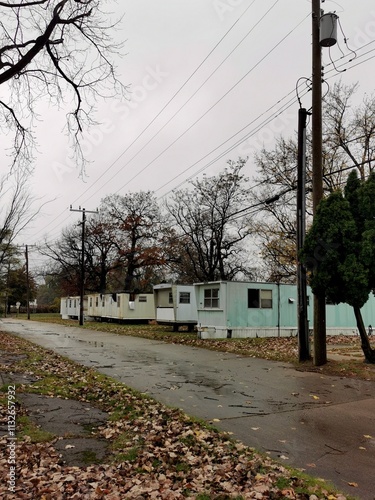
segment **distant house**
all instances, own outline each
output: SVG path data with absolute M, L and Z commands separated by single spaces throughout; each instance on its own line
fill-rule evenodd
M 220 282 L 201 283 L 195 284 L 197 305 L 198 323 L 198 335 L 202 338 L 272 337 L 297 335 L 297 286 L 287 284 L 239 282 Z M 345 304 L 333 305 L 327 304 L 326 311 L 326 320 L 327 334 L 345 334 L 352 335 L 357 333 L 356 322 L 352 307 Z M 372 293 L 369 300 L 362 310 L 363 317 L 366 325 L 375 325 L 375 299 Z M 309 327 L 313 328 L 312 290 L 308 287 L 308 309 Z
M 193 330 L 198 321 L 197 314 L 197 309 L 194 285 L 168 284 L 154 285 L 155 313 L 156 322 L 161 325 L 168 325 L 172 326 L 174 331 L 178 331 L 180 326 L 187 326 L 189 331 Z

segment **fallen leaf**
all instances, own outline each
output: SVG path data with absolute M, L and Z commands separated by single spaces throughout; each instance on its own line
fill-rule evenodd
M 352 487 L 358 487 L 358 484 L 354 482 L 348 482 L 348 485 Z
M 286 498 L 296 498 L 295 493 L 296 492 L 292 489 L 285 489 L 281 491 L 281 492 L 285 499 Z
M 182 497 L 182 492 L 186 491 L 194 498 L 203 490 L 211 490 L 215 498 L 228 498 L 229 493 L 241 498 L 282 498 L 296 499 L 300 495 L 292 488 L 305 486 L 301 478 L 297 483 L 284 482 L 286 477 L 290 481 L 290 474 L 286 469 L 290 463 L 280 464 L 290 459 L 286 454 L 279 456 L 279 463 L 275 466 L 268 450 L 264 456 L 239 441 L 233 441 L 228 437 L 234 432 L 219 433 L 194 422 L 176 410 L 168 409 L 150 399 L 145 391 L 141 396 L 128 391 L 121 383 L 102 379 L 93 371 L 68 363 L 57 355 L 30 344 L 28 351 L 38 353 L 43 361 L 37 365 L 44 377 L 50 374 L 59 375 L 58 380 L 50 382 L 54 394 L 61 389 L 61 374 L 65 376 L 67 395 L 85 402 L 88 407 L 92 398 L 100 402 L 113 417 L 98 427 L 101 436 L 113 440 L 122 436 L 118 455 L 129 455 L 129 460 L 123 460 L 115 465 L 109 462 L 81 467 L 68 467 L 60 465 L 58 452 L 48 443 L 33 444 L 28 436 L 19 441 L 17 457 L 23 490 L 20 494 L 19 499 L 36 498 L 47 500 L 54 498 L 90 498 L 118 500 L 125 498 L 144 498 L 169 500 Z M 331 488 L 315 488 L 310 499 L 344 500 L 343 496 L 333 494 Z M 115 410 L 122 405 L 132 410 L 118 417 Z M 0 453 L 0 471 L 7 469 L 6 456 Z M 18 346 L 19 340 L 12 338 L 7 340 L 13 351 Z M 0 332 L 0 344 L 3 351 L 7 336 Z M 266 427 L 251 427 L 253 431 L 265 432 Z M 0 498 L 4 498 L 4 484 L 0 482 Z M 294 395 L 309 395 L 307 388 L 302 390 Z M 0 446 L 6 445 L 6 437 L 0 437 Z M 287 347 L 296 339 L 285 339 Z M 0 404 L 0 417 L 6 416 Z M 248 343 L 245 339 L 234 346 Z M 357 487 L 356 483 L 349 483 L 352 487 Z M 220 422 L 218 418 L 210 422 Z M 66 449 L 75 447 L 69 444 Z M 361 444 L 366 443 L 363 436 Z M 312 468 L 316 464 L 307 464 Z M 289 442 L 280 439 L 281 443 Z
M 312 399 L 319 400 L 319 397 L 315 395 L 311 394 L 309 395 L 312 397 L 314 398 Z

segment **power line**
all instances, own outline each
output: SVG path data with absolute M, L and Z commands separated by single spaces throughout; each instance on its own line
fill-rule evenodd
M 278 117 L 284 112 L 291 107 L 291 106 L 295 101 L 294 97 L 290 100 L 279 109 L 275 113 L 272 117 L 268 117 L 251 131 L 244 136 L 237 140 L 238 141 L 220 154 L 193 174 L 184 180 L 177 186 L 163 195 L 163 198 L 173 190 L 176 189 L 196 175 L 200 173 L 225 156 L 234 149 L 257 133 L 265 126 Z M 207 154 L 185 169 L 179 174 L 172 179 L 168 181 L 162 186 L 155 191 L 157 191 L 161 189 L 177 178 L 185 173 L 197 164 L 222 146 L 228 142 L 255 122 L 275 106 L 273 105 L 265 112 L 260 115 L 242 128 L 228 139 L 212 150 Z M 291 92 L 278 101 L 279 103 L 289 95 L 294 93 L 294 89 Z M 309 91 L 306 91 L 304 95 Z
M 237 19 L 203 59 L 196 68 L 162 108 L 147 125 L 130 144 L 111 164 L 101 176 L 89 187 L 79 196 L 81 197 L 89 191 L 104 175 L 108 173 L 118 161 L 138 140 L 150 127 L 165 110 L 170 104 L 185 87 L 193 77 L 199 70 L 209 58 L 217 48 L 233 29 L 252 6 L 257 0 L 253 0 L 252 2 Z M 73 202 L 76 203 L 79 197 Z
M 277 193 L 246 207 L 240 209 L 235 212 L 231 213 L 227 220 L 229 219 L 234 221 L 244 216 L 254 215 L 260 212 L 259 207 L 264 206 L 268 206 L 277 201 L 283 196 L 288 193 L 296 190 L 298 185 L 293 185 L 283 189 Z M 360 163 L 355 165 L 348 166 L 338 170 L 323 174 L 323 179 L 344 171 L 350 170 L 354 168 L 368 164 L 375 161 L 375 158 Z M 269 178 L 250 187 L 248 191 L 251 191 L 260 185 L 265 184 L 271 180 Z M 194 234 L 193 232 L 189 233 L 185 233 L 175 236 L 175 239 L 182 239 L 190 234 Z M 222 219 L 217 219 L 217 221 L 212 221 L 212 225 L 215 225 L 217 223 L 222 222 Z M 305 184 L 311 184 L 312 180 L 311 179 Z M 293 169 L 297 169 L 296 164 Z
M 180 174 L 173 179 L 173 180 L 181 175 L 201 161 L 211 154 L 213 152 L 218 149 L 224 144 L 230 140 L 247 127 L 256 120 L 254 120 L 248 124 L 235 134 L 230 137 L 230 138 L 214 149 L 209 153 L 200 159 L 191 166 L 184 170 L 182 174 Z M 199 170 L 198 173 L 200 172 L 209 166 L 213 164 L 213 162 L 217 161 L 221 158 L 230 151 L 234 149 L 240 143 L 244 141 L 249 137 L 247 136 L 246 136 L 236 143 L 236 145 L 230 148 L 224 153 L 218 156 L 215 160 L 211 161 L 208 165 Z M 41 232 L 56 221 L 65 212 L 63 212 L 57 216 L 41 230 L 36 233 L 37 234 Z M 375 57 L 374 56 L 370 58 L 369 58 L 364 61 L 362 61 L 348 68 L 349 70 L 353 67 L 357 66 L 366 62 L 367 62 Z M 356 50 L 361 50 L 367 46 L 375 42 L 373 41 L 366 44 L 358 49 Z M 362 54 L 358 56 L 357 57 L 357 58 L 362 57 L 367 54 L 370 53 L 375 49 L 371 49 L 373 50 L 366 52 L 366 54 Z M 276 119 L 275 118 L 280 115 L 276 115 L 268 120 L 265 124 L 269 123 L 272 119 Z M 293 92 L 295 91 L 293 90 L 283 98 L 276 103 L 276 104 L 284 99 Z M 67 221 L 70 217 L 70 214 L 69 216 L 65 218 L 62 222 L 63 223 Z M 328 77 L 329 79 L 334 77 L 338 75 L 336 74 L 335 74 Z M 257 119 L 259 119 L 264 113 L 260 115 L 259 115 Z M 158 189 L 159 190 L 163 187 L 169 183 L 169 182 Z M 257 129 L 258 132 L 261 128 L 261 126 Z M 83 194 L 87 192 L 89 190 L 85 190 Z M 334 69 L 333 69 L 328 72 L 334 71 Z M 187 178 L 190 179 L 191 177 Z
M 264 56 L 235 84 L 213 105 L 197 120 L 156 157 L 120 188 L 115 192 L 117 193 L 120 191 L 133 180 L 144 171 L 167 151 L 202 119 L 238 85 L 260 64 L 292 33 L 297 29 L 308 16 L 306 16 L 291 30 Z M 209 56 L 247 11 L 247 8 L 242 15 L 238 19 L 215 46 L 210 53 L 202 62 L 198 67 L 193 74 L 195 74 Z M 193 75 L 192 74 L 180 89 L 168 102 L 162 109 L 152 122 L 159 116 L 166 107 L 174 98 L 190 79 Z M 45 228 L 55 222 L 62 214 L 60 214 L 44 227 Z M 111 169 L 114 164 L 113 162 L 104 174 L 100 176 L 98 180 Z M 97 181 L 93 185 L 86 189 L 80 197 L 82 197 Z M 277 3 L 276 1 L 267 12 L 266 15 Z M 120 155 L 121 157 L 137 139 Z M 97 191 L 84 201 L 87 201 L 99 191 Z M 149 127 L 150 123 L 139 136 L 140 137 L 143 133 Z M 67 216 L 62 223 L 69 219 Z M 250 8 L 254 2 L 248 7 Z M 112 176 L 111 180 L 115 176 Z
M 284 112 L 294 103 L 294 98 L 286 103 L 284 109 L 280 108 L 275 115 L 266 119 L 252 131 L 240 139 L 223 153 L 218 156 L 178 185 L 177 188 L 192 177 L 196 175 L 210 166 L 231 151 L 240 144 L 261 130 L 265 126 Z M 162 186 L 155 191 L 158 191 L 180 176 L 218 149 L 224 144 L 233 138 L 252 124 L 274 107 L 274 105 L 242 128 L 228 139 L 212 150 L 203 157 L 198 160 L 192 165 L 188 167 L 183 171 L 172 179 L 168 181 Z M 344 142 L 346 143 L 353 142 L 367 136 L 362 136 Z M 291 92 L 278 101 L 279 103 L 289 95 L 295 91 L 291 91 Z M 304 97 L 311 90 L 309 89 L 300 97 Z M 331 78 L 338 75 L 336 74 L 329 77 Z M 170 191 L 163 195 L 165 197 Z M 363 61 L 361 64 L 367 61 Z
M 169 119 L 147 142 L 147 143 L 122 166 L 120 170 L 113 175 L 104 185 L 106 185 L 127 166 L 151 143 L 153 139 L 159 135 L 164 129 L 181 111 L 203 87 L 240 45 L 252 32 L 255 28 L 269 13 L 280 0 L 276 0 L 274 3 L 258 21 L 253 26 L 224 59 L 204 81 L 188 99 Z M 223 99 L 227 94 L 233 90 L 233 87 L 203 115 L 194 123 L 168 147 L 163 151 L 153 160 L 130 179 L 116 192 L 120 191 L 136 178 L 153 163 L 191 129 Z M 97 193 L 97 191 L 91 195 L 89 199 Z M 240 80 L 235 86 L 242 81 Z
M 178 109 L 161 128 L 157 130 L 157 131 L 138 152 L 129 159 L 126 164 L 122 166 L 120 170 L 109 179 L 104 185 L 108 184 L 118 173 L 132 162 L 164 129 L 181 111 L 194 97 L 212 77 L 224 63 L 233 53 L 239 46 L 251 33 L 255 28 L 273 8 L 277 4 L 279 0 L 276 1 L 261 18 L 248 32 L 232 50 L 214 70 L 185 102 Z M 141 170 L 126 183 L 121 189 L 122 189 L 139 175 L 144 170 Z
M 91 185 L 72 202 L 75 203 L 80 199 L 101 179 L 110 171 L 117 162 L 138 140 L 149 128 L 183 89 L 209 58 L 217 48 L 249 10 L 256 1 L 254 0 L 252 2 L 243 12 L 219 40 L 185 81 L 156 115 L 131 143 L 110 165 L 95 181 L 92 185 Z M 44 229 L 54 223 L 64 212 L 62 212 L 50 222 L 46 225 Z M 66 217 L 62 223 L 69 219 L 71 217 Z M 112 176 L 110 180 L 112 180 L 114 176 Z M 104 184 L 105 186 L 109 181 Z
M 128 181 L 119 188 L 116 192 L 117 193 L 127 186 L 128 184 L 142 173 L 158 159 L 194 127 L 228 95 L 254 70 L 286 39 L 292 33 L 296 30 L 308 16 L 306 16 L 275 45 L 244 75 L 219 99 L 211 106 L 196 120 L 181 134 L 170 144 L 165 148 L 152 160 Z

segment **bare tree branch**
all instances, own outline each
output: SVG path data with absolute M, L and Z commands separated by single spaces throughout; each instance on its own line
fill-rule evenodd
M 102 10 L 103 1 L 97 0 L 42 0 L 19 2 L 0 2 L 0 83 L 4 88 L 0 105 L 0 130 L 8 132 L 10 128 L 14 133 L 12 166 L 19 165 L 30 168 L 33 157 L 34 137 L 31 133 L 36 99 L 48 97 L 51 102 L 59 103 L 73 101 L 73 110 L 67 114 L 67 133 L 72 139 L 73 156 L 81 166 L 81 175 L 84 171 L 87 161 L 80 146 L 81 134 L 84 129 L 95 123 L 92 113 L 96 99 L 126 93 L 126 87 L 117 77 L 114 60 L 122 55 L 123 42 L 115 43 L 114 34 L 120 20 L 111 21 L 112 15 Z

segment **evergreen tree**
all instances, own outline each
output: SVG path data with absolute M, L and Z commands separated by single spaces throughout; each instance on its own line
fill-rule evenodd
M 328 300 L 336 304 L 343 302 L 352 305 L 356 319 L 358 330 L 361 337 L 361 345 L 367 362 L 375 364 L 375 350 L 371 348 L 361 313 L 361 309 L 375 288 L 375 175 L 371 174 L 366 182 L 359 180 L 356 171 L 352 171 L 348 178 L 344 193 L 336 190 L 320 202 L 312 225 L 306 237 L 305 243 L 300 256 L 302 261 L 311 272 L 311 286 L 314 294 L 324 294 Z

